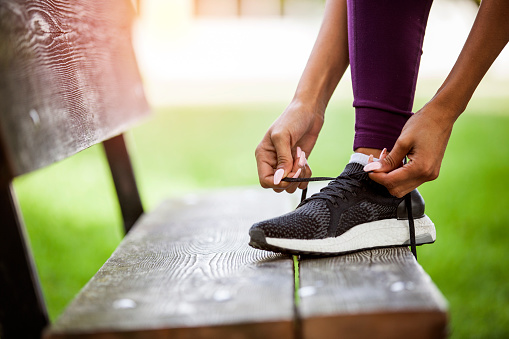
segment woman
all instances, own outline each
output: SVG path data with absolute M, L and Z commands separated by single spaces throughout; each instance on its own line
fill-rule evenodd
M 351 68 L 356 118 L 354 152 L 343 173 L 319 193 L 306 200 L 292 213 L 255 224 L 250 231 L 252 247 L 288 253 L 334 254 L 384 246 L 404 245 L 409 241 L 408 229 L 404 221 L 405 195 L 411 193 L 417 245 L 435 241 L 434 225 L 424 213 L 424 203 L 416 189 L 420 185 L 437 177 L 454 122 L 464 110 L 482 78 L 509 40 L 509 0 L 483 0 L 469 36 L 457 61 L 447 78 L 430 102 L 415 114 L 411 113 L 424 33 L 432 0 L 407 1 L 403 0 L 331 0 L 327 3 L 322 27 L 293 99 L 281 116 L 271 126 L 256 150 L 258 173 L 261 185 L 279 192 L 285 190 L 291 193 L 299 187 L 304 188 L 306 183 L 281 181 L 288 177 L 311 177 L 311 172 L 305 158 L 312 150 L 322 126 L 325 109 L 334 89 L 350 63 Z M 380 160 L 370 162 L 370 154 Z M 407 155 L 409 163 L 401 165 Z

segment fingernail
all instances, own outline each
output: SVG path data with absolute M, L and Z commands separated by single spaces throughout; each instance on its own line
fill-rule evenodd
M 369 157 L 368 162 L 368 164 L 372 162 L 373 162 L 374 157 L 373 157 L 372 153 Z
M 301 155 L 299 159 L 299 165 L 300 167 L 304 167 L 306 165 L 307 161 L 305 157 L 305 152 L 303 151 L 301 151 Z
M 297 147 L 297 154 L 296 154 L 298 158 L 300 158 L 302 151 L 303 150 L 299 147 Z
M 380 161 L 384 159 L 386 157 L 386 153 L 387 149 L 385 148 L 384 148 L 381 153 L 380 156 Z
M 375 170 L 380 169 L 382 168 L 382 164 L 379 162 L 373 162 L 368 164 L 364 167 L 364 171 L 367 172 Z
M 300 176 L 301 172 L 301 168 L 300 167 L 294 175 L 293 178 L 298 178 Z
M 281 168 L 277 170 L 274 175 L 274 185 L 278 185 L 281 181 L 283 177 L 284 173 L 284 169 Z

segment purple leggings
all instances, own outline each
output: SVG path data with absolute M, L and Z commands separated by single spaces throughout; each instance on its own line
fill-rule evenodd
M 347 0 L 348 14 L 348 29 L 349 51 L 356 118 L 355 129 L 354 150 L 361 147 L 391 150 L 400 134 L 404 125 L 411 115 L 424 35 L 432 0 Z

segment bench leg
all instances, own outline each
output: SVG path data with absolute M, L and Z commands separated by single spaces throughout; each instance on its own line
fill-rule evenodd
M 24 226 L 21 219 L 13 189 L 11 184 L 5 184 L 1 186 L 0 199 L 0 330 L 1 339 L 18 338 L 40 338 L 43 329 L 48 323 L 48 318 L 37 275 L 25 232 Z
M 116 190 L 124 222 L 124 228 L 126 233 L 130 230 L 137 220 L 143 213 L 143 209 L 129 155 L 123 134 L 122 134 L 103 142 L 103 146 L 105 151 L 112 175 Z

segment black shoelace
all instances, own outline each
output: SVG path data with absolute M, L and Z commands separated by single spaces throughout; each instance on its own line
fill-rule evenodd
M 330 177 L 295 178 L 283 178 L 282 181 L 289 182 L 304 182 L 327 181 L 332 181 L 329 185 L 325 187 L 318 193 L 309 198 L 308 200 L 317 198 L 326 199 L 332 202 L 335 207 L 337 204 L 334 198 L 335 197 L 345 200 L 346 198 L 343 192 L 347 191 L 352 193 L 354 187 L 360 187 L 360 183 L 353 177 L 366 175 L 372 172 L 366 172 L 362 171 L 353 173 L 336 178 Z M 417 261 L 415 230 L 412 208 L 412 205 L 410 193 L 409 193 L 404 197 L 409 223 L 410 243 L 411 251 Z M 301 201 L 299 207 L 306 200 L 307 192 L 307 187 L 302 190 Z M 335 179 L 343 179 L 341 181 Z

